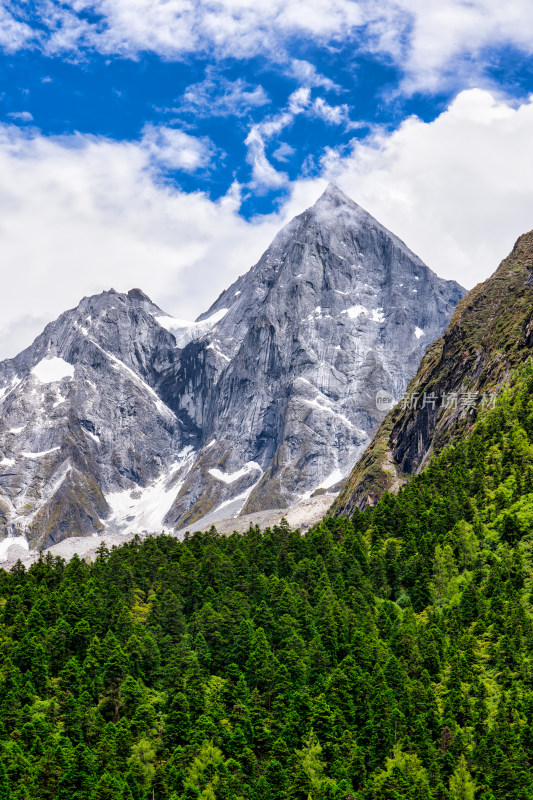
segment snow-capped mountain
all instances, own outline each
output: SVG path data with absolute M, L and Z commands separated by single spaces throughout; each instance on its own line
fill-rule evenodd
M 281 231 L 257 264 L 231 287 L 194 323 L 172 319 L 137 289 L 126 295 L 111 291 L 84 300 L 47 327 L 28 350 L 0 365 L 0 523 L 5 534 L 25 536 L 33 546 L 46 546 L 64 537 L 108 530 L 158 530 L 189 525 L 209 515 L 221 517 L 270 508 L 285 508 L 317 490 L 331 488 L 350 472 L 384 415 L 376 409 L 375 396 L 380 388 L 400 397 L 428 345 L 442 333 L 463 291 L 456 283 L 441 280 L 398 239 L 331 184 L 314 206 L 297 217 Z

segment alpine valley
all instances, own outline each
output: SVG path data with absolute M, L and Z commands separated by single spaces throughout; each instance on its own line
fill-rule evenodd
M 13 543 L 40 550 L 69 537 L 96 534 L 170 531 L 270 509 L 288 509 L 316 493 L 337 491 L 370 442 L 384 416 L 376 407 L 376 393 L 381 389 L 399 400 L 428 346 L 441 337 L 464 290 L 454 282 L 439 279 L 406 245 L 331 184 L 314 206 L 292 220 L 277 236 L 257 264 L 223 293 L 207 312 L 192 323 L 175 319 L 160 309 L 138 288 L 123 295 L 112 290 L 85 299 L 48 326 L 25 352 L 0 364 L 0 529 L 4 556 Z

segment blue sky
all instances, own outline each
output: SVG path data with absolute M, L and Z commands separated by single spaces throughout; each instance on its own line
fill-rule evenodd
M 186 191 L 201 190 L 214 200 L 224 195 L 235 180 L 244 188 L 240 212 L 247 217 L 275 210 L 286 199 L 293 181 L 322 174 L 321 157 L 327 147 L 342 153 L 353 146 L 354 140 L 365 140 L 376 126 L 392 131 L 412 114 L 425 121 L 436 119 L 458 91 L 474 84 L 487 86 L 514 98 L 525 98 L 533 89 L 532 61 L 508 42 L 489 41 L 481 45 L 472 62 L 470 54 L 460 53 L 455 73 L 450 76 L 447 62 L 433 67 L 439 74 L 429 86 L 411 74 L 403 53 L 416 18 L 406 11 L 396 22 L 394 48 L 370 46 L 373 36 L 370 26 L 344 27 L 344 16 L 331 36 L 309 35 L 309 31 L 278 30 L 279 42 L 262 46 L 254 41 L 239 57 L 231 57 L 231 42 L 219 47 L 208 38 L 190 53 L 181 49 L 171 53 L 158 42 L 115 44 L 115 53 L 107 45 L 80 34 L 67 48 L 49 42 L 73 21 L 63 10 L 67 4 L 6 5 L 15 20 L 33 27 L 23 46 L 4 50 L 0 90 L 3 121 L 37 131 L 48 137 L 80 133 L 124 142 L 141 140 L 148 130 L 168 138 L 177 132 L 196 139 L 193 158 L 161 159 L 160 176 Z M 110 20 L 102 11 L 113 3 L 82 3 L 85 10 L 74 17 L 95 30 L 93 37 L 105 33 Z M 257 146 L 249 137 L 256 130 L 260 148 L 272 170 L 261 169 Z M 174 149 L 194 143 L 184 137 L 171 145 Z M 148 13 L 158 5 L 156 1 L 144 3 Z M 304 17 L 306 2 L 294 4 Z M 278 120 L 273 133 L 267 132 L 267 125 Z M 59 17 L 51 17 L 50 7 L 54 7 Z M 414 85 L 403 87 L 413 77 Z
M 442 106 L 445 97 L 395 96 L 401 74 L 389 57 L 358 52 L 351 41 L 330 44 L 296 39 L 291 45 L 291 52 L 280 64 L 263 54 L 240 58 L 201 53 L 187 55 L 176 60 L 146 52 L 111 57 L 95 52 L 49 55 L 33 48 L 5 55 L 0 88 L 4 121 L 39 129 L 46 137 L 79 132 L 121 141 L 139 141 L 148 127 L 184 132 L 200 141 L 207 157 L 173 168 L 163 163 L 164 176 L 186 190 L 202 189 L 214 200 L 225 194 L 235 180 L 245 187 L 242 211 L 246 216 L 271 211 L 286 197 L 292 180 L 320 173 L 320 156 L 326 147 L 347 148 L 354 138 L 364 138 L 373 125 L 397 126 L 410 112 L 430 120 Z M 273 136 L 262 134 L 266 156 L 274 170 L 287 177 L 265 181 L 255 181 L 248 137 L 254 126 L 263 126 L 288 111 L 290 117 Z M 297 92 L 295 113 L 290 112 L 291 99 Z
M 260 5 L 249 0 L 34 0 L 30 2 L 0 2 L 0 202 L 5 212 L 0 225 L 0 251 L 9 288 L 0 338 L 0 357 L 28 343 L 47 320 L 92 291 L 138 283 L 174 314 L 197 316 L 231 280 L 254 262 L 280 225 L 315 199 L 331 178 L 399 235 L 439 273 L 469 285 L 491 273 L 519 233 L 533 226 L 531 134 L 533 79 L 533 10 L 529 0 L 380 0 L 276 0 Z

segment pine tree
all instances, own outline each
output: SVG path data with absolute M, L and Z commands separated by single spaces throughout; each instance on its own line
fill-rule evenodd
M 475 784 L 468 770 L 465 757 L 461 754 L 458 765 L 454 773 L 450 779 L 450 794 L 453 800 L 474 800 L 475 796 Z
M 5 769 L 3 765 L 0 760 L 0 800 L 10 800 L 10 793 L 7 775 Z

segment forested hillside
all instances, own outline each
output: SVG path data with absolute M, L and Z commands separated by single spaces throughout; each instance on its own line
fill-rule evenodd
M 478 421 L 469 439 L 447 449 L 404 489 L 351 519 L 329 519 L 303 536 L 285 526 L 222 538 L 214 530 L 179 541 L 169 537 L 133 541 L 111 552 L 103 550 L 94 564 L 44 557 L 27 571 L 21 566 L 0 575 L 1 653 L 0 800 L 285 800 L 446 800 L 531 800 L 533 796 L 533 617 L 532 613 L 533 431 L 533 371 L 528 367 Z

